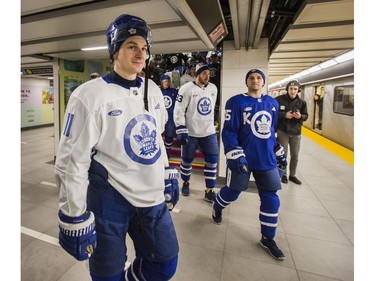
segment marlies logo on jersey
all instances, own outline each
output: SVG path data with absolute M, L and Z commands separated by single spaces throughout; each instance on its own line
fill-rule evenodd
M 250 123 L 251 129 L 254 135 L 258 137 L 258 138 L 265 139 L 269 138 L 271 135 L 272 116 L 271 116 L 269 112 L 263 110 L 256 113 L 251 119 Z
M 124 138 L 124 147 L 126 152 L 130 158 L 134 161 L 142 164 L 151 165 L 157 161 L 161 154 L 160 147 L 158 143 L 160 141 L 158 137 L 155 119 L 149 115 L 143 114 L 133 118 L 128 124 L 125 129 Z
M 211 102 L 209 98 L 205 97 L 198 101 L 197 108 L 198 112 L 202 115 L 208 115 L 211 111 Z

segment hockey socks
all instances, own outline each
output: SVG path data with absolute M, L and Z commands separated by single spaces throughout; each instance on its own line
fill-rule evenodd
M 241 192 L 240 191 L 236 191 L 226 186 L 222 187 L 217 195 L 215 203 L 215 208 L 219 209 L 223 209 L 236 200 L 239 196 Z
M 263 236 L 270 238 L 275 238 L 276 232 L 278 221 L 278 210 L 280 205 L 280 201 L 278 195 L 274 192 L 263 191 L 259 191 L 259 194 L 261 202 L 260 209 L 259 218 L 261 226 L 261 232 Z

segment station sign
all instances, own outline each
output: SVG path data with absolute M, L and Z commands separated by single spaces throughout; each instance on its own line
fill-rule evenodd
M 24 68 L 21 68 L 21 71 L 23 75 L 48 75 L 53 74 L 53 67 L 51 66 L 45 66 L 43 67 Z

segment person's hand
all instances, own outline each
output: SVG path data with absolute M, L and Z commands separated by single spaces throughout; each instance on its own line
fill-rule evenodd
M 282 145 L 278 142 L 277 142 L 275 147 L 274 149 L 275 157 L 276 155 L 277 164 L 285 169 L 288 163 L 287 162 L 287 158 L 285 154 L 285 151 Z
M 170 211 L 174 208 L 177 203 L 179 199 L 179 189 L 178 180 L 179 174 L 176 168 L 172 167 L 168 167 L 166 168 L 165 169 L 165 175 L 164 179 L 165 187 L 164 193 L 165 199 L 167 206 Z
M 95 218 L 93 212 L 86 212 L 82 215 L 78 217 L 72 217 L 65 215 L 60 210 L 58 214 L 59 220 L 59 242 L 63 249 L 64 249 L 71 255 L 78 260 L 81 261 L 88 259 L 94 251 L 97 245 L 96 241 Z
M 299 110 L 297 110 L 293 112 L 292 117 L 298 119 L 302 118 L 301 117 L 301 114 Z
M 189 133 L 187 127 L 183 125 L 181 125 L 176 128 L 176 133 L 178 142 L 182 145 L 186 145 L 188 143 L 189 137 Z
M 229 169 L 233 171 L 237 171 L 239 173 L 244 173 L 244 174 L 248 172 L 248 164 L 244 153 L 242 148 L 240 147 L 234 147 L 229 149 L 226 153 L 227 165 Z
M 293 111 L 291 110 L 287 112 L 286 113 L 285 115 L 286 119 L 292 119 L 293 117 Z

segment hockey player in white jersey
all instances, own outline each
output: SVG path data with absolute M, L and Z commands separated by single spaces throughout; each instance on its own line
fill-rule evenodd
M 279 170 L 283 171 L 287 164 L 285 154 L 282 146 L 276 142 L 275 134 L 276 130 L 279 106 L 275 99 L 261 92 L 266 80 L 264 73 L 259 69 L 251 69 L 246 76 L 245 82 L 248 88 L 247 93 L 241 93 L 230 98 L 225 104 L 225 120 L 222 132 L 222 139 L 227 160 L 227 166 L 226 185 L 221 188 L 213 205 L 212 218 L 219 225 L 222 221 L 222 210 L 237 199 L 242 191 L 247 189 L 251 172 L 254 177 L 260 199 L 260 210 L 259 217 L 262 235 L 260 243 L 274 258 L 281 260 L 285 258 L 283 253 L 276 244 L 274 239 L 276 232 L 280 202 L 277 191 L 281 189 L 280 176 Z
M 179 247 L 173 223 L 169 212 L 178 201 L 179 193 L 177 169 L 169 167 L 162 136 L 167 116 L 161 91 L 155 83 L 137 76 L 145 64 L 146 57 L 152 44 L 151 32 L 145 21 L 135 16 L 121 15 L 110 24 L 106 34 L 109 54 L 115 68 L 107 75 L 87 82 L 77 88 L 71 95 L 66 111 L 63 130 L 56 159 L 56 182 L 59 189 L 59 242 L 64 249 L 78 260 L 89 260 L 89 271 L 93 281 L 154 280 L 170 280 L 176 271 Z M 128 233 L 134 244 L 136 258 L 125 272 L 124 270 L 127 259 L 126 237 Z
M 190 192 L 189 182 L 192 171 L 192 163 L 195 157 L 197 147 L 203 153 L 205 162 L 204 170 L 205 184 L 206 185 L 204 199 L 209 202 L 213 202 L 216 196 L 213 190 L 216 184 L 217 163 L 218 149 L 218 140 L 215 132 L 214 117 L 214 108 L 217 96 L 217 88 L 214 84 L 209 83 L 210 71 L 207 65 L 203 64 L 196 64 L 196 77 L 194 81 L 184 84 L 179 90 L 174 110 L 174 120 L 176 127 L 177 140 L 182 144 L 180 171 L 183 182 L 183 186 L 181 192 L 183 196 L 189 196 Z

